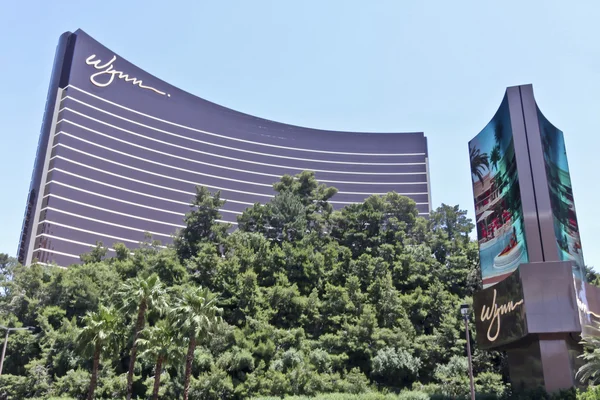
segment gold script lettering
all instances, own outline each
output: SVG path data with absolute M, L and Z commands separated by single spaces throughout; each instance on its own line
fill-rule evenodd
M 501 316 L 513 311 L 525 301 L 522 299 L 516 303 L 512 301 L 498 306 L 496 303 L 496 299 L 497 293 L 495 288 L 493 297 L 492 306 L 483 305 L 481 311 L 481 321 L 483 322 L 491 320 L 487 333 L 488 340 L 492 342 L 498 338 L 500 332 L 501 322 Z M 496 327 L 494 335 L 492 335 L 492 327 Z
M 95 85 L 99 87 L 107 87 L 114 81 L 115 77 L 122 79 L 135 85 L 143 89 L 151 90 L 158 94 L 170 96 L 166 93 L 149 86 L 143 85 L 143 81 L 134 77 L 131 77 L 122 71 L 115 70 L 113 64 L 118 57 L 114 56 L 107 62 L 103 64 L 101 59 L 95 59 L 97 55 L 93 54 L 86 59 L 86 64 L 91 65 L 97 70 L 100 70 L 90 76 L 90 81 Z

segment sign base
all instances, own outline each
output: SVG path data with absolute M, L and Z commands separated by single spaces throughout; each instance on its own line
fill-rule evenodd
M 543 387 L 549 392 L 570 388 L 578 385 L 575 375 L 582 363 L 579 357 L 583 350 L 580 341 L 595 323 L 593 317 L 599 314 L 600 288 L 582 283 L 576 268 L 572 262 L 537 262 L 522 264 L 508 277 L 494 286 L 482 290 L 474 294 L 474 305 L 477 336 L 479 348 L 505 351 L 508 355 L 509 369 L 512 384 L 516 390 Z

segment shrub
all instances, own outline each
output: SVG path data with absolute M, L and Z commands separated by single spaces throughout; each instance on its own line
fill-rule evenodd
M 403 349 L 398 349 L 387 347 L 378 351 L 376 356 L 372 359 L 372 374 L 376 377 L 381 377 L 384 382 L 392 383 L 395 386 L 401 386 L 404 382 L 414 380 L 422 362 L 417 358 L 413 357 L 410 353 Z
M 582 392 L 578 392 L 577 395 L 577 400 L 600 400 L 600 386 L 591 386 L 586 390 Z
M 56 395 L 78 397 L 84 397 L 88 392 L 90 381 L 90 373 L 80 369 L 75 370 L 69 370 L 67 374 L 57 379 L 54 384 L 54 392 Z
M 426 392 L 418 391 L 408 390 L 402 392 L 397 396 L 397 400 L 429 400 L 430 398 L 429 394 L 425 393 Z
M 231 398 L 234 392 L 232 380 L 226 372 L 218 368 L 213 366 L 210 372 L 201 374 L 198 379 L 191 378 L 189 398 L 194 399 L 214 400 L 227 399 Z
M 0 399 L 13 400 L 25 398 L 25 393 L 27 389 L 25 376 L 21 376 L 8 374 L 3 374 L 5 375 L 0 376 Z

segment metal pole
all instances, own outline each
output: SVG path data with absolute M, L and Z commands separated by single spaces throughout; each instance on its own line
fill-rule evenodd
M 10 328 L 0 325 L 0 329 L 5 329 L 6 332 L 5 339 L 2 352 L 0 359 L 0 376 L 2 375 L 3 363 L 4 362 L 7 345 L 9 335 L 10 331 L 26 330 L 33 331 L 35 328 L 28 326 L 29 327 L 17 328 Z
M 7 346 L 8 338 L 10 329 L 6 329 L 6 332 L 5 339 L 1 356 L 0 361 L 0 376 L 2 375 L 3 361 L 4 363 L 5 354 Z
M 473 379 L 472 361 L 470 343 L 470 337 L 468 323 L 468 316 L 465 315 L 464 319 L 465 323 L 466 335 L 467 347 L 468 363 L 470 383 L 471 400 L 475 400 L 474 377 Z

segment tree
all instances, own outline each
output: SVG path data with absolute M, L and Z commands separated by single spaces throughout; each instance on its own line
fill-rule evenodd
M 203 242 L 207 242 L 218 243 L 221 239 L 225 237 L 230 225 L 218 221 L 221 217 L 219 210 L 226 202 L 220 199 L 220 190 L 213 195 L 206 187 L 197 187 L 197 193 L 191 205 L 192 211 L 186 214 L 184 220 L 186 226 L 178 234 L 175 238 L 174 243 L 178 256 L 181 261 L 191 258 L 198 252 L 199 245 Z
M 0 298 L 0 324 L 33 325 L 41 329 L 37 335 L 14 334 L 8 344 L 6 370 L 0 380 L 0 393 L 25 398 L 87 393 L 92 361 L 75 354 L 80 317 L 115 299 L 124 310 L 123 327 L 131 327 L 123 339 L 130 339 L 118 354 L 101 353 L 95 396 L 114 399 L 145 394 L 164 397 L 213 399 L 295 395 L 314 396 L 324 392 L 359 393 L 375 390 L 399 392 L 412 385 L 432 395 L 466 394 L 463 332 L 458 307 L 481 287 L 477 242 L 469 238 L 473 225 L 461 208 L 443 204 L 425 220 L 414 201 L 397 193 L 375 196 L 335 211 L 329 199 L 335 189 L 319 184 L 311 171 L 285 177 L 273 186 L 277 196 L 267 203 L 249 208 L 239 217 L 238 231 L 230 233 L 217 219 L 222 202 L 201 187 L 177 246 L 165 249 L 148 236 L 140 247 L 131 251 L 121 244 L 111 246 L 117 251 L 103 256 L 101 250 L 89 255 L 85 264 L 64 269 L 38 265 L 23 267 L 0 258 L 11 276 L 2 278 Z M 490 399 L 504 390 L 501 375 L 508 369 L 501 353 L 483 352 L 473 347 L 475 381 L 478 391 L 490 392 Z M 221 331 L 221 317 L 233 327 Z M 186 360 L 169 357 L 170 353 L 186 355 Z M 171 298 L 173 310 L 161 310 Z M 163 323 L 159 311 L 167 313 Z
M 372 358 L 372 374 L 377 377 L 393 386 L 397 386 L 402 387 L 406 381 L 411 382 L 416 376 L 421 364 L 420 360 L 414 357 L 407 351 L 403 349 L 398 349 L 386 347 L 377 352 L 376 356 Z
M 184 290 L 181 297 L 176 306 L 172 309 L 171 313 L 175 319 L 175 323 L 188 338 L 188 349 L 186 357 L 186 363 L 184 379 L 184 390 L 183 399 L 187 400 L 189 391 L 190 379 L 194 354 L 197 343 L 203 339 L 215 329 L 220 324 L 220 318 L 217 316 L 223 311 L 216 306 L 217 296 L 213 294 L 206 288 L 197 287 Z
M 490 154 L 490 160 L 489 160 L 493 167 L 497 170 L 498 168 L 498 162 L 499 162 L 501 158 L 501 154 L 499 145 L 498 144 L 493 147 L 493 148 Z
M 498 120 L 494 128 L 494 137 L 497 145 L 500 145 L 502 141 L 504 133 L 504 127 L 501 120 Z
M 107 247 L 104 247 L 102 241 L 96 243 L 96 245 L 89 253 L 85 253 L 80 255 L 80 259 L 84 264 L 89 263 L 96 263 L 102 261 L 105 257 L 108 251 Z
M 479 149 L 474 148 L 476 147 L 470 147 L 470 165 L 472 176 L 483 182 L 484 173 L 486 169 L 489 170 L 489 164 L 488 157 L 487 153 L 481 153 Z
M 136 344 L 139 345 L 141 350 L 140 357 L 146 359 L 153 361 L 155 364 L 153 393 L 152 398 L 156 400 L 158 397 L 160 386 L 161 375 L 163 368 L 172 363 L 180 357 L 180 349 L 177 336 L 171 323 L 166 320 L 160 320 L 155 326 L 149 327 L 142 331 L 142 337 L 138 339 Z
M 442 203 L 442 205 L 432 212 L 430 218 L 433 232 L 444 231 L 447 235 L 448 239 L 452 241 L 458 241 L 462 244 L 466 245 L 469 241 L 469 234 L 474 227 L 472 220 L 467 217 L 467 210 L 460 210 L 458 205 L 454 206 L 450 206 Z
M 117 352 L 120 344 L 119 327 L 120 322 L 118 313 L 114 308 L 101 305 L 97 312 L 89 313 L 84 317 L 83 321 L 85 325 L 78 336 L 77 340 L 81 347 L 84 353 L 93 354 L 93 360 L 92 371 L 88 394 L 88 400 L 94 399 L 94 392 L 96 388 L 99 364 L 101 355 Z
M 10 257 L 6 254 L 0 252 L 0 282 L 9 281 L 12 277 L 12 272 L 18 263 L 16 259 L 12 257 Z
M 583 384 L 588 383 L 594 385 L 600 382 L 600 337 L 589 336 L 591 337 L 584 337 L 581 343 L 586 351 L 582 355 L 578 356 L 583 359 L 585 363 L 578 369 L 576 376 Z
M 167 309 L 167 292 L 165 287 L 155 273 L 147 278 L 138 277 L 130 279 L 123 284 L 121 288 L 120 295 L 124 304 L 123 308 L 130 310 L 137 309 L 137 317 L 134 330 L 134 339 L 131 350 L 129 366 L 127 378 L 127 400 L 131 399 L 132 394 L 134 370 L 137 351 L 137 345 L 140 333 L 144 327 L 147 312 L 150 308 L 161 312 Z

